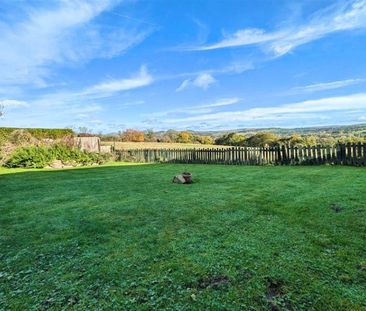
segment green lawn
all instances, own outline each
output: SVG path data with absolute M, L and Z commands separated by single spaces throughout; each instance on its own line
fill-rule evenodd
M 353 167 L 257 167 L 206 165 L 130 165 L 53 171 L 35 170 L 25 172 L 0 170 L 0 310 L 22 310 L 62 309 L 85 310 L 154 310 L 366 310 L 366 169 Z M 189 169 L 193 173 L 196 183 L 189 185 L 171 184 L 172 175 Z

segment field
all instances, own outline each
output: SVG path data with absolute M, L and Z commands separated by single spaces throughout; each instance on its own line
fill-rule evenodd
M 215 145 L 196 144 L 182 143 L 167 143 L 147 142 L 102 142 L 102 145 L 111 145 L 116 147 L 114 148 L 118 150 L 123 149 L 194 149 L 199 149 L 199 148 L 203 149 L 218 148 L 231 148 L 231 146 Z
M 366 190 L 366 168 L 348 167 L 252 167 L 209 165 L 119 165 L 79 169 L 14 171 L 0 169 L 0 310 L 58 310 L 62 309 L 83 310 L 354 310 L 366 310 Z M 188 185 L 171 184 L 172 175 L 189 169 L 193 174 L 195 183 Z

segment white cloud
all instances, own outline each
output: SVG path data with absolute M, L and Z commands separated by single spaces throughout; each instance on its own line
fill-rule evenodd
M 45 8 L 39 6 L 31 8 L 26 6 L 22 7 L 26 12 L 24 20 L 18 21 L 14 19 L 10 22 L 0 24 L 1 39 L 0 44 L 0 65 L 2 72 L 0 79 L 1 84 L 26 84 L 40 86 L 48 85 L 45 79 L 52 73 L 50 66 L 60 64 L 67 64 L 85 62 L 91 59 L 101 57 L 111 57 L 119 54 L 130 47 L 142 41 L 148 33 L 134 29 L 127 30 L 122 24 L 113 27 L 95 22 L 96 17 L 113 8 L 120 0 L 104 0 L 78 1 L 57 1 L 54 6 Z
M 319 113 L 324 113 L 341 111 L 345 111 L 353 109 L 366 109 L 366 93 L 359 93 L 346 96 L 322 98 L 323 99 L 310 100 L 273 107 L 253 108 L 242 111 L 230 111 L 200 115 L 186 118 L 164 120 L 168 123 L 213 121 L 225 122 L 263 120 L 294 119 L 309 118 L 309 114 L 313 114 L 312 117 L 319 116 Z
M 307 93 L 311 93 L 326 90 L 341 88 L 349 86 L 356 85 L 362 83 L 366 81 L 365 79 L 350 79 L 346 80 L 342 80 L 323 83 L 314 84 L 291 88 L 290 93 L 296 94 Z
M 205 90 L 209 88 L 210 86 L 216 82 L 216 80 L 211 74 L 207 73 L 201 73 L 194 79 L 188 79 L 184 80 L 181 84 L 176 90 L 178 92 L 183 90 L 191 86 L 194 86 Z
M 251 29 L 246 29 L 240 30 L 231 35 L 229 35 L 221 41 L 217 43 L 196 48 L 196 50 L 209 50 L 247 45 L 252 45 L 272 41 L 276 39 L 279 39 L 284 35 L 280 33 L 267 33 L 263 30 L 254 28 Z
M 85 124 L 94 118 L 99 117 L 101 111 L 105 110 L 105 105 L 95 100 L 115 96 L 122 92 L 145 86 L 153 82 L 153 78 L 143 65 L 138 73 L 129 78 L 120 79 L 99 83 L 79 91 L 71 92 L 70 91 L 49 93 L 30 99 L 26 102 L 13 99 L 0 100 L 0 105 L 3 105 L 7 111 L 4 121 L 10 126 L 37 127 L 41 126 L 48 127 L 60 127 L 74 123 L 80 124 L 81 120 Z M 143 103 L 143 101 L 137 101 L 135 104 Z
M 208 108 L 219 107 L 231 105 L 238 103 L 240 100 L 240 98 L 236 97 L 232 97 L 234 98 L 225 98 L 219 99 L 213 103 L 209 104 L 206 104 L 200 105 L 197 107 L 204 108 Z
M 96 99 L 106 98 L 115 96 L 122 92 L 150 85 L 154 81 L 153 77 L 149 74 L 147 68 L 142 65 L 138 73 L 128 78 L 107 80 L 74 92 L 67 91 L 63 92 L 57 92 L 45 94 L 30 101 L 30 104 L 45 108 L 59 106 L 68 107 L 68 106 L 84 104 L 87 106 Z
M 215 78 L 211 75 L 206 73 L 202 73 L 204 74 L 200 74 L 193 82 L 193 85 L 200 88 L 205 89 L 206 89 L 212 84 L 216 82 Z
M 305 44 L 311 41 L 319 39 L 332 33 L 362 28 L 366 28 L 366 0 L 356 0 L 351 2 L 347 1 L 342 3 L 336 8 L 328 8 L 313 15 L 306 24 L 289 27 L 271 32 L 267 32 L 261 29 L 243 29 L 238 31 L 233 34 L 226 35 L 222 40 L 216 43 L 192 48 L 189 50 L 209 50 L 232 47 L 254 45 L 260 45 L 266 50 L 272 53 L 276 56 L 284 55 L 298 46 Z
M 28 107 L 29 106 L 27 102 L 23 101 L 15 100 L 4 99 L 6 100 L 0 100 L 0 106 L 14 108 L 24 107 Z
M 87 88 L 79 94 L 88 96 L 89 95 L 93 95 L 99 97 L 111 96 L 112 94 L 133 89 L 138 88 L 149 85 L 154 81 L 152 76 L 148 72 L 146 66 L 141 66 L 139 73 L 137 75 L 130 78 L 118 79 L 112 80 L 105 82 L 103 82 Z

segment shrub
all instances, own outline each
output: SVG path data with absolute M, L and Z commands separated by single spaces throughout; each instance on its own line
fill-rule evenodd
M 97 153 L 92 153 L 69 147 L 62 144 L 57 144 L 50 147 L 42 146 L 38 146 L 22 147 L 15 150 L 5 164 L 5 166 L 15 168 L 13 167 L 34 168 L 42 168 L 47 166 L 54 160 L 60 160 L 65 164 L 74 165 L 78 164 L 85 165 L 95 163 L 99 164 L 105 162 L 105 156 Z
M 42 168 L 48 165 L 52 160 L 51 154 L 46 147 L 30 146 L 32 147 L 22 147 L 15 150 L 15 151 L 8 160 L 4 166 L 11 167 L 37 168 Z

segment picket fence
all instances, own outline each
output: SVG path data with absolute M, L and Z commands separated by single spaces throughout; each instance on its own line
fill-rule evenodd
M 284 145 L 276 147 L 241 147 L 223 148 L 201 149 L 144 149 L 114 150 L 116 157 L 118 161 L 138 162 L 183 163 L 220 164 L 243 165 L 315 165 L 326 164 L 343 165 L 366 166 L 366 144 L 359 143 L 357 144 L 338 144 L 334 146 L 309 146 L 293 147 Z

